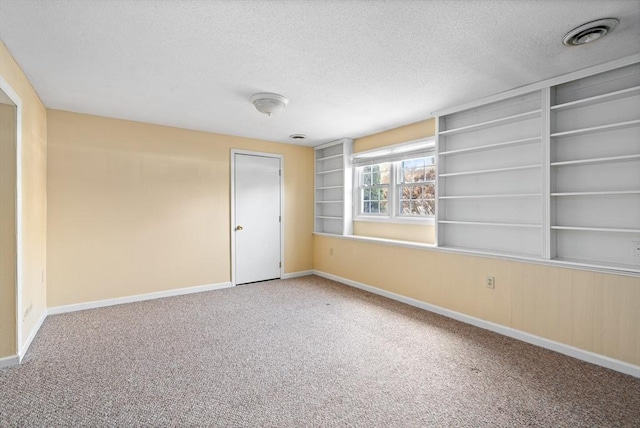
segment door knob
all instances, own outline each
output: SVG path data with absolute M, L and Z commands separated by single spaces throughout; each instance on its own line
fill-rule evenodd
M 243 230 L 243 227 L 239 225 L 234 229 L 237 231 L 239 231 Z

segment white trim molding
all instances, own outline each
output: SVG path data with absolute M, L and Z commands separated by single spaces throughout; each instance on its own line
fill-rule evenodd
M 640 378 L 640 367 L 632 364 L 547 339 L 515 329 L 444 308 L 372 286 L 317 270 L 313 272 L 319 276 L 342 283 L 346 285 L 366 291 L 453 319 L 491 331 L 575 358 L 587 362 Z
M 231 282 L 220 283 L 183 288 L 174 289 L 156 292 L 129 296 L 88 302 L 82 303 L 51 307 L 47 311 L 48 315 L 53 315 L 84 310 L 137 302 L 162 298 L 202 292 L 223 289 L 233 287 Z
M 289 273 L 285 273 L 282 277 L 282 279 L 289 279 L 307 276 L 315 274 L 313 270 L 307 270 L 305 271 L 301 271 Z
M 18 355 L 11 355 L 9 356 L 0 358 L 0 369 L 3 369 L 9 367 L 14 366 L 19 364 L 20 360 Z
M 16 300 L 15 304 L 16 312 L 16 335 L 17 351 L 19 355 L 23 347 L 22 338 L 22 290 L 23 274 L 22 270 L 23 264 L 22 245 L 23 247 L 22 218 L 22 119 L 23 113 L 22 100 L 7 81 L 0 75 L 0 88 L 13 102 L 16 106 L 16 209 Z
M 32 342 L 35 338 L 46 318 L 49 312 L 45 309 L 42 313 L 40 317 L 32 329 L 25 341 L 25 342 L 18 352 L 19 362 L 21 362 L 28 350 Z

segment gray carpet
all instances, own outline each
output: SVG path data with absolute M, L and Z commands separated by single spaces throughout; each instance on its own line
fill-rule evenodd
M 52 316 L 46 320 L 21 366 L 0 370 L 0 426 L 262 426 L 285 427 L 314 426 L 413 427 L 440 426 L 471 427 L 556 426 L 638 426 L 640 422 L 640 380 L 329 281 L 315 276 L 240 286 L 235 288 Z

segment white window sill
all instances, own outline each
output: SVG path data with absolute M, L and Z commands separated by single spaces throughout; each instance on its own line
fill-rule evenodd
M 434 217 L 423 218 L 419 217 L 401 216 L 394 217 L 378 216 L 371 216 L 359 215 L 352 220 L 355 222 L 371 222 L 389 224 L 402 224 L 425 225 L 434 225 L 435 221 Z

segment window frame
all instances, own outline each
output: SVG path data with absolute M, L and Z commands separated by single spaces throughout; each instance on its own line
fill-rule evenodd
M 419 151 L 415 149 L 407 150 L 403 159 L 395 160 L 389 155 L 389 147 L 368 152 L 366 158 L 371 160 L 369 165 L 354 165 L 353 172 L 353 198 L 354 212 L 353 221 L 406 224 L 435 224 L 436 214 L 430 215 L 400 214 L 400 205 L 401 187 L 408 185 L 432 185 L 434 189 L 434 212 L 436 208 L 436 179 L 412 183 L 403 183 L 400 176 L 402 171 L 401 163 L 406 160 L 425 158 L 432 158 L 437 177 L 437 159 L 434 146 L 428 144 L 432 139 L 416 141 L 422 144 Z M 363 193 L 365 189 L 363 181 L 363 171 L 365 167 L 385 163 L 390 163 L 389 181 L 388 185 L 373 186 L 368 188 L 376 188 L 383 187 L 388 189 L 388 210 L 387 214 L 362 213 L 363 205 Z M 407 143 L 391 147 L 403 148 Z M 355 154 L 354 159 L 363 154 Z

